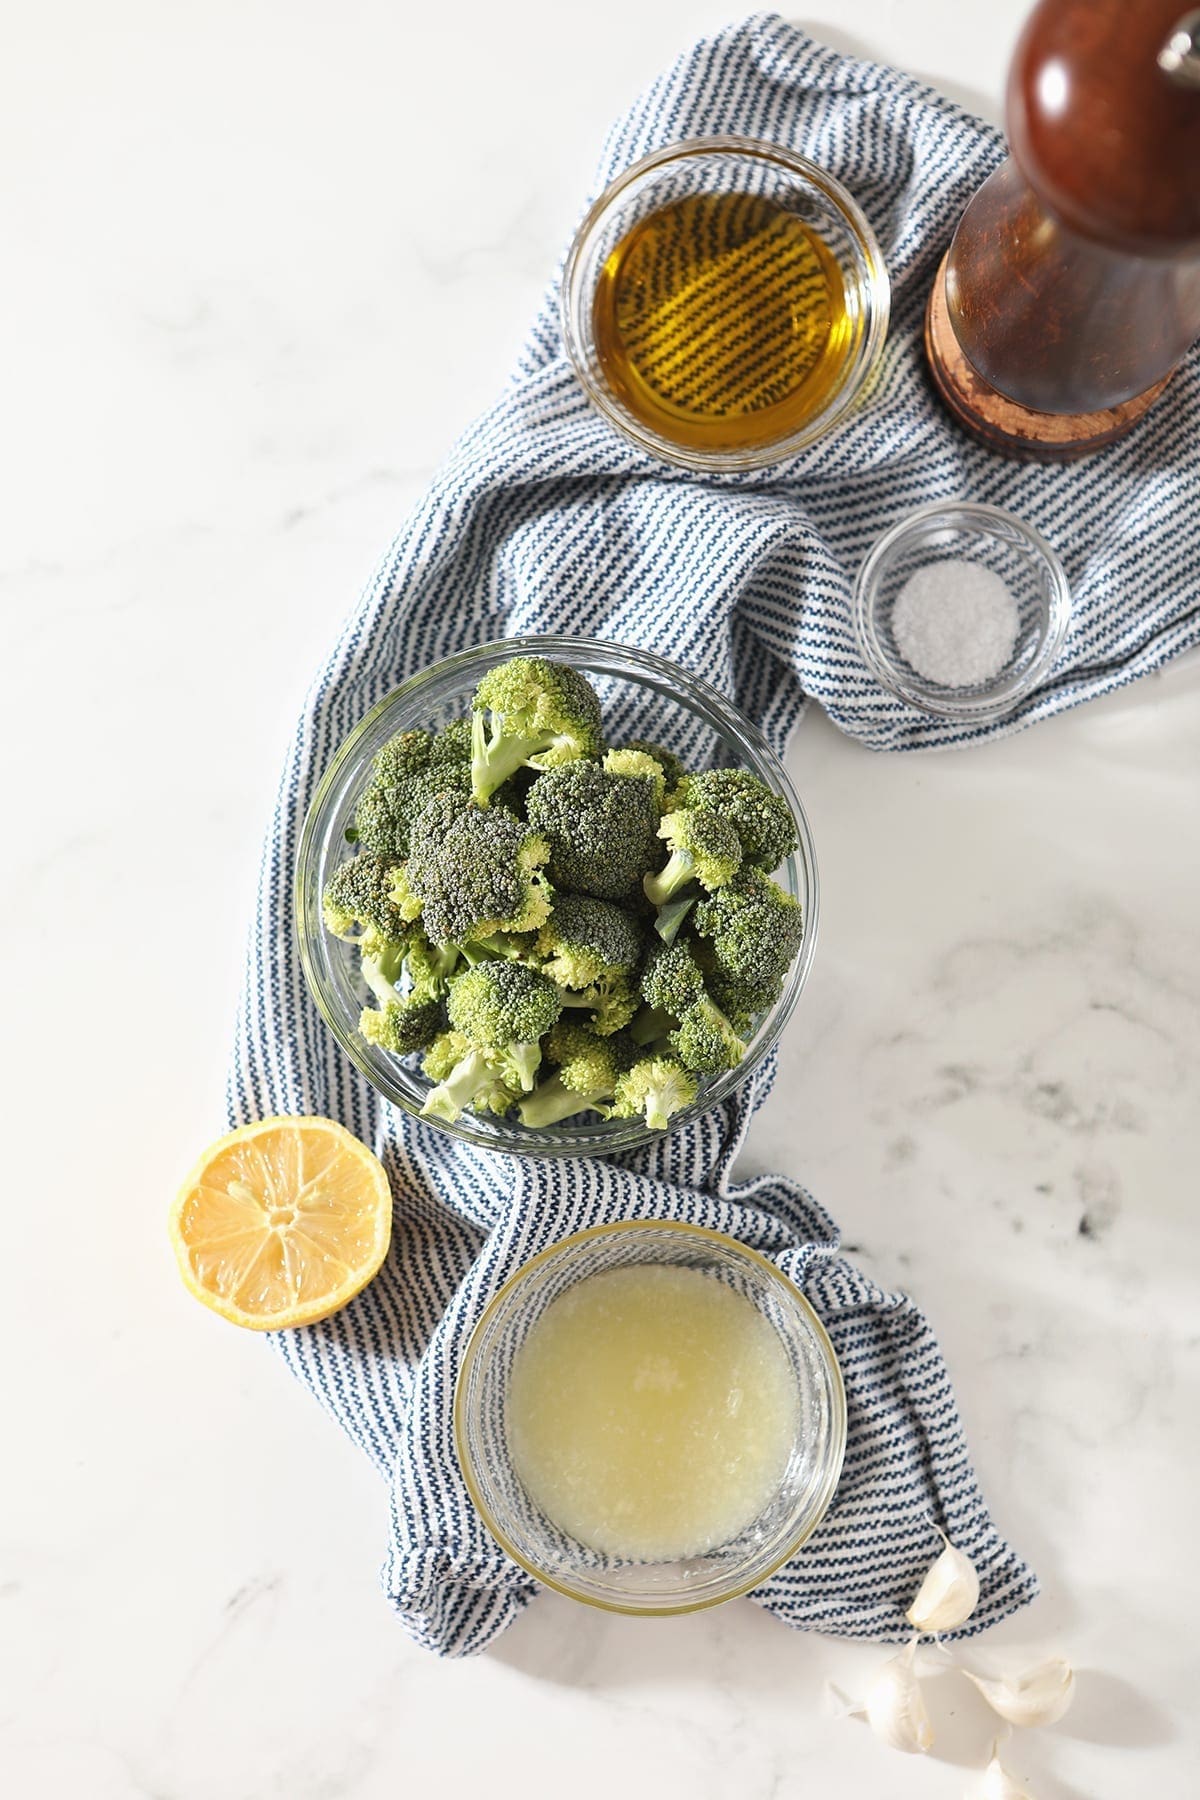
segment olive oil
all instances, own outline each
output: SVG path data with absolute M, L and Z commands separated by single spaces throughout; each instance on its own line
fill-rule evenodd
M 669 1265 L 633 1265 L 586 1277 L 553 1301 L 531 1331 L 513 1363 L 509 1416 L 513 1464 L 532 1498 L 565 1532 L 600 1552 L 641 1562 L 699 1555 L 730 1541 L 757 1518 L 779 1490 L 795 1440 L 798 1402 L 793 1367 L 773 1326 L 745 1297 L 694 1269 Z
M 848 306 L 842 275 L 829 246 L 800 218 L 765 197 L 736 193 L 690 195 L 645 217 L 614 247 L 601 270 L 593 305 L 596 356 L 608 387 L 642 424 L 672 442 L 695 449 L 754 449 L 787 437 L 819 413 L 840 386 L 861 334 L 861 312 Z

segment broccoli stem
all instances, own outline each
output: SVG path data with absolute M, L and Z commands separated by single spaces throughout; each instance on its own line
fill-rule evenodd
M 465 943 L 461 948 L 462 957 L 473 967 L 485 961 L 505 960 L 514 961 L 524 960 L 523 948 L 501 932 L 489 937 Z
M 460 948 L 454 944 L 436 946 L 422 968 L 419 981 L 415 979 L 415 985 L 422 986 L 435 994 L 441 993 L 449 976 L 453 973 L 462 955 Z
M 665 1081 L 648 1089 L 644 1097 L 643 1109 L 646 1122 L 649 1128 L 659 1130 L 666 1130 L 671 1114 L 678 1109 L 681 1101 L 674 1084 Z
M 742 1054 L 744 1054 L 746 1045 L 723 1010 L 706 994 L 695 1003 L 696 1007 L 712 1025 L 714 1029 L 722 1033 L 728 1033 L 732 1040 L 742 1044 Z
M 646 897 L 657 907 L 665 906 L 680 888 L 692 879 L 695 864 L 692 854 L 687 850 L 675 849 L 664 868 L 656 874 L 649 873 L 644 877 L 643 886 Z
M 605 1096 L 599 1093 L 582 1094 L 566 1087 L 559 1075 L 555 1074 L 537 1086 L 531 1094 L 519 1104 L 518 1111 L 523 1124 L 532 1128 L 542 1128 L 559 1122 L 584 1111 L 597 1109 L 597 1105 Z
M 484 1050 L 474 1048 L 457 1064 L 449 1077 L 431 1090 L 421 1108 L 422 1116 L 438 1118 L 454 1123 L 465 1107 L 469 1105 L 477 1093 L 495 1079 L 495 1067 Z
M 527 1094 L 535 1087 L 536 1074 L 541 1062 L 541 1052 L 540 1043 L 535 1041 L 531 1043 L 515 1043 L 506 1047 L 506 1055 L 519 1075 L 522 1087 Z
M 558 990 L 561 1003 L 564 1009 L 569 1008 L 594 1010 L 597 1004 L 597 998 L 594 986 L 586 990 L 579 990 L 567 989 L 560 986 Z
M 552 741 L 552 737 L 530 738 L 503 735 L 496 730 L 489 737 L 483 713 L 478 711 L 474 716 L 472 727 L 472 793 L 477 806 L 486 807 L 492 794 L 529 761 L 530 757 L 548 749 Z
M 696 897 L 673 900 L 659 909 L 655 924 L 655 929 L 659 937 L 667 944 L 674 942 L 678 932 L 688 914 L 696 903 Z
M 630 1035 L 634 1042 L 641 1046 L 652 1044 L 657 1040 L 665 1038 L 677 1023 L 674 1017 L 661 1009 L 652 1007 L 644 1007 L 634 1020 L 630 1028 Z
M 385 951 L 378 956 L 363 955 L 360 960 L 361 971 L 366 984 L 383 1009 L 389 1004 L 401 1004 L 402 997 L 395 985 L 403 965 L 403 950 L 392 953 Z

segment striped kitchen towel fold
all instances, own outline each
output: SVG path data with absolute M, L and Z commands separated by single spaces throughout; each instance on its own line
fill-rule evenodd
M 591 1223 L 638 1216 L 671 1216 L 726 1230 L 771 1257 L 803 1287 L 827 1325 L 844 1369 L 849 1409 L 849 1455 L 834 1507 L 812 1540 L 754 1596 L 788 1624 L 884 1640 L 906 1635 L 903 1612 L 934 1549 L 934 1518 L 981 1566 L 982 1599 L 968 1630 L 980 1629 L 1032 1597 L 1035 1578 L 994 1530 L 971 1471 L 946 1370 L 928 1325 L 908 1299 L 881 1291 L 838 1254 L 834 1225 L 798 1184 L 778 1176 L 738 1182 L 732 1165 L 773 1070 L 766 1064 L 734 1099 L 647 1149 L 610 1160 L 530 1161 L 472 1149 L 387 1106 L 339 1052 L 306 993 L 295 947 L 291 879 L 300 826 L 319 778 L 339 742 L 384 693 L 440 657 L 495 637 L 553 630 L 615 639 L 675 657 L 734 697 L 779 749 L 811 696 L 847 731 L 875 748 L 939 747 L 1012 728 L 1132 679 L 1200 639 L 1196 551 L 1200 510 L 1200 384 L 1196 354 L 1139 434 L 1082 467 L 1037 467 L 994 459 L 954 431 L 933 402 L 920 367 L 919 332 L 924 295 L 962 205 L 1003 153 L 997 134 L 909 77 L 837 54 L 769 15 L 702 40 L 650 89 L 610 136 L 596 187 L 647 150 L 682 137 L 731 131 L 777 141 L 816 159 L 849 186 L 870 216 L 894 277 L 895 322 L 881 375 L 865 405 L 837 436 L 768 471 L 704 480 L 652 462 L 611 431 L 587 406 L 566 363 L 551 293 L 505 396 L 465 436 L 383 562 L 313 687 L 290 752 L 269 843 L 229 1090 L 231 1122 L 291 1111 L 333 1115 L 378 1150 L 395 1194 L 394 1248 L 377 1280 L 338 1317 L 273 1339 L 285 1362 L 374 1461 L 392 1491 L 385 1588 L 411 1634 L 441 1654 L 477 1651 L 505 1627 L 536 1589 L 488 1537 L 471 1505 L 451 1446 L 451 1390 L 466 1336 L 501 1279 L 544 1244 Z M 1042 529 L 1062 552 L 1076 595 L 1072 632 L 1058 671 L 1006 724 L 964 729 L 921 718 L 873 684 L 856 653 L 847 604 L 853 571 L 872 538 L 914 504 L 956 494 L 1011 507 Z

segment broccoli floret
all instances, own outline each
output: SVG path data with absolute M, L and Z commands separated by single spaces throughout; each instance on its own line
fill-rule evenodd
M 452 982 L 448 1002 L 451 1025 L 485 1047 L 502 1047 L 515 1042 L 536 1041 L 549 1032 L 560 1014 L 561 1004 L 557 988 L 545 975 L 518 961 L 487 961 L 464 972 Z
M 683 763 L 673 751 L 657 743 L 646 740 L 632 740 L 623 748 L 630 752 L 640 752 L 652 758 L 662 770 L 667 790 L 671 791 L 677 789 L 686 777 L 687 773 Z
M 465 1107 L 504 1114 L 511 1108 L 520 1089 L 505 1080 L 506 1066 L 503 1056 L 476 1045 L 462 1033 L 452 1029 L 439 1035 L 427 1051 L 422 1064 L 425 1075 L 435 1083 L 422 1106 L 422 1115 L 455 1122 Z
M 429 998 L 439 998 L 445 994 L 450 977 L 454 974 L 462 959 L 460 948 L 454 944 L 436 945 L 431 942 L 423 928 L 419 924 L 410 928 L 407 944 L 406 967 L 414 992 Z
M 706 944 L 715 969 L 725 976 L 750 983 L 783 977 L 803 940 L 804 916 L 800 903 L 757 867 L 744 867 L 730 883 L 700 902 L 692 915 L 692 927 Z
M 515 658 L 488 673 L 480 683 L 473 698 L 472 771 L 474 799 L 483 807 L 499 787 L 525 765 L 544 770 L 582 757 L 598 756 L 603 742 L 600 702 L 587 680 L 572 668 L 540 658 Z
M 679 889 L 694 881 L 710 891 L 720 888 L 732 878 L 742 860 L 741 846 L 735 828 L 711 806 L 699 805 L 666 813 L 656 833 L 668 844 L 671 854 L 661 871 L 645 875 L 643 886 L 646 897 L 657 906 L 662 907 L 673 898 Z
M 686 942 L 652 947 L 642 972 L 641 985 L 642 995 L 650 1008 L 675 1020 L 680 1019 L 688 1008 L 704 997 L 706 991 L 702 972 Z
M 608 773 L 643 779 L 650 783 L 654 792 L 656 805 L 660 815 L 664 808 L 666 788 L 666 779 L 661 765 L 647 753 L 629 748 L 609 750 L 602 759 L 602 766 Z
M 431 766 L 470 765 L 472 751 L 472 720 L 470 714 L 453 721 L 433 736 L 429 749 L 429 761 Z
M 743 1035 L 748 1031 L 753 1019 L 773 1006 L 779 998 L 782 990 L 782 975 L 771 970 L 755 976 L 733 976 L 715 968 L 706 972 L 705 979 L 710 996 Z
M 527 1092 L 531 1088 L 541 1057 L 539 1041 L 550 1029 L 562 1011 L 559 990 L 546 976 L 520 962 L 488 961 L 468 970 L 452 982 L 446 1006 L 451 1025 L 477 1046 L 502 1056 L 506 1081 L 510 1070 L 516 1073 L 518 1085 Z
M 549 855 L 549 846 L 541 835 L 503 808 L 458 810 L 444 795 L 430 802 L 416 821 L 404 883 L 420 903 L 422 921 L 429 939 L 438 944 L 459 944 L 488 938 L 499 932 L 524 932 L 538 929 L 550 915 L 551 891 L 541 870 Z
M 558 989 L 560 1000 L 565 1009 L 589 1011 L 591 1015 L 587 1028 L 597 1036 L 607 1036 L 622 1030 L 634 1016 L 640 1005 L 639 990 L 631 975 L 617 972 L 582 990 Z
M 643 874 L 657 861 L 659 808 L 653 783 L 645 778 L 608 773 L 595 762 L 577 761 L 541 774 L 529 791 L 526 802 L 527 818 L 550 844 L 549 877 L 556 887 L 618 901 L 628 901 L 639 895 Z
M 385 857 L 364 852 L 340 866 L 331 877 L 324 890 L 322 909 L 326 927 L 335 937 L 359 943 L 369 931 L 385 939 L 403 940 L 409 928 L 408 921 L 392 899 L 392 889 L 398 870 Z
M 688 776 L 673 799 L 677 807 L 711 806 L 726 818 L 738 835 L 744 861 L 772 870 L 797 848 L 798 839 L 794 817 L 786 801 L 749 770 L 731 767 Z
M 444 1082 L 475 1047 L 461 1032 L 451 1029 L 445 1029 L 433 1040 L 422 1060 L 422 1072 L 434 1083 Z
M 736 1067 L 745 1056 L 748 1046 L 733 1024 L 707 995 L 685 1011 L 676 1030 L 670 1034 L 669 1043 L 687 1068 L 698 1073 L 714 1073 Z
M 452 796 L 458 809 L 465 807 L 472 797 L 469 758 L 452 736 L 455 727 L 436 736 L 424 730 L 409 730 L 388 741 L 374 757 L 370 783 L 359 798 L 351 838 L 396 863 L 408 857 L 414 823 L 429 801 L 437 794 Z
M 544 959 L 543 972 L 560 986 L 571 989 L 582 989 L 618 974 L 632 974 L 640 962 L 644 946 L 644 936 L 638 921 L 616 904 L 592 896 L 563 893 L 556 897 L 552 913 L 537 938 L 537 951 Z
M 588 1109 L 598 1110 L 612 1098 L 620 1074 L 637 1055 L 636 1049 L 623 1034 L 602 1038 L 585 1028 L 560 1018 L 545 1043 L 545 1060 L 557 1065 L 555 1074 L 540 1083 L 518 1108 L 523 1124 L 535 1128 L 551 1125 Z
M 543 1047 L 545 1061 L 557 1069 L 571 1071 L 570 1079 L 573 1085 L 596 1085 L 592 1077 L 605 1069 L 626 1067 L 632 1054 L 632 1047 L 627 1037 L 601 1039 L 589 1028 L 564 1011 L 546 1036 Z
M 365 1009 L 360 1016 L 359 1031 L 367 1041 L 402 1057 L 430 1046 L 446 1025 L 440 1001 L 413 992 L 387 1004 L 381 1010 Z
M 692 1072 L 677 1058 L 669 1056 L 643 1057 L 618 1079 L 615 1089 L 612 1115 L 619 1117 L 644 1116 L 648 1126 L 657 1130 L 665 1130 L 671 1117 L 696 1099 L 698 1084 Z
M 703 973 L 685 942 L 678 942 L 653 949 L 642 975 L 642 992 L 648 1006 L 678 1022 L 668 1038 L 672 1048 L 688 1068 L 703 1074 L 737 1066 L 747 1048 L 734 1023 L 722 1011 L 707 990 Z
M 419 920 L 422 912 L 422 900 L 413 890 L 408 879 L 407 864 L 399 864 L 393 871 L 393 880 L 390 892 L 390 898 L 401 918 L 410 924 Z

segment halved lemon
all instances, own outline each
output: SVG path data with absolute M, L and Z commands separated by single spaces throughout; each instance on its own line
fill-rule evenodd
M 343 1126 L 324 1117 L 272 1117 L 239 1128 L 208 1147 L 178 1194 L 170 1214 L 170 1232 L 183 1280 L 198 1300 L 234 1323 L 251 1329 L 272 1330 L 315 1322 L 339 1310 L 373 1278 L 386 1254 L 390 1238 L 392 1202 L 387 1175 L 377 1158 Z

